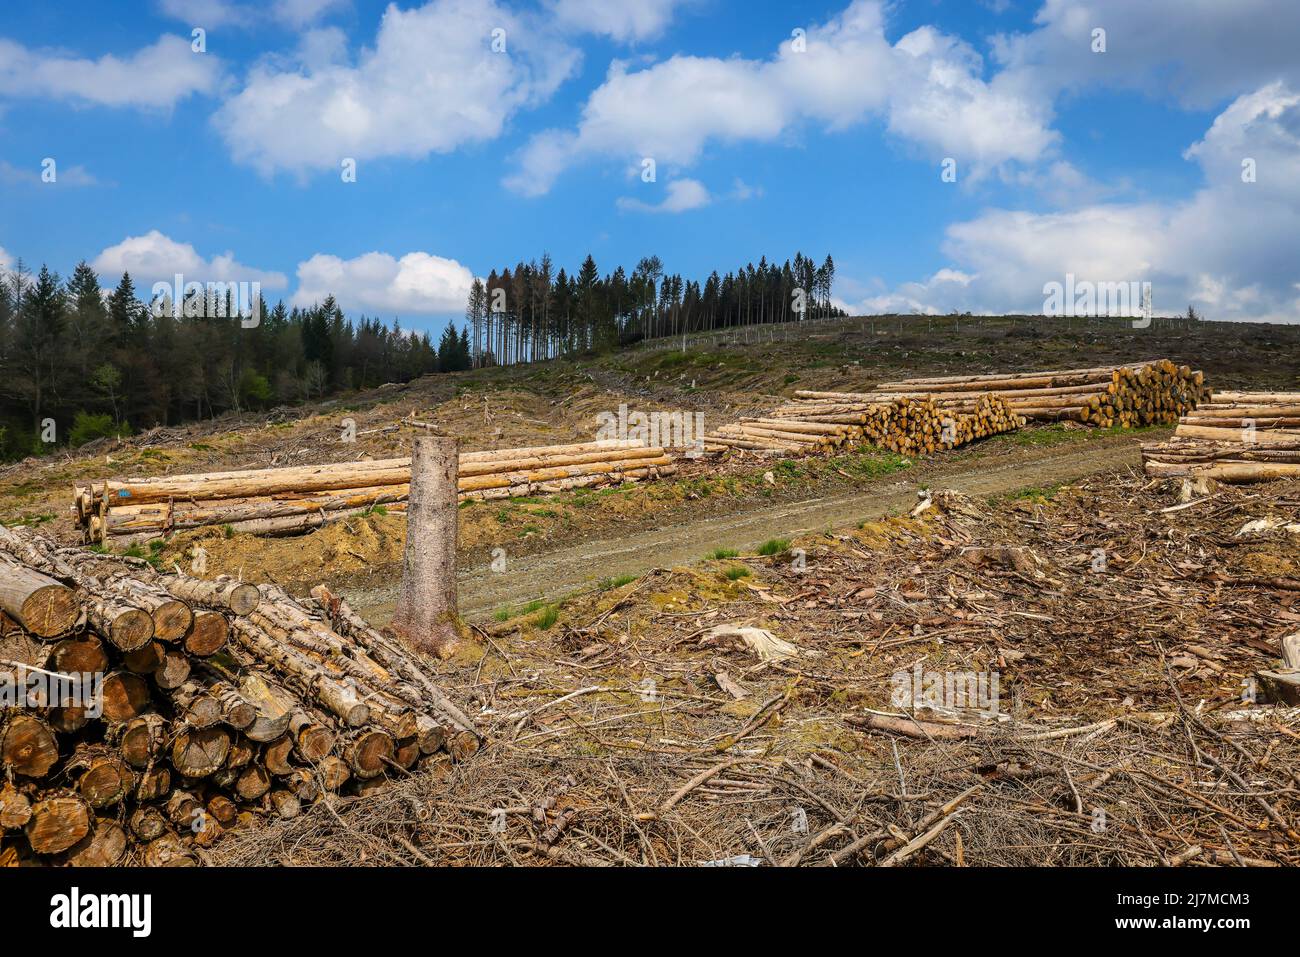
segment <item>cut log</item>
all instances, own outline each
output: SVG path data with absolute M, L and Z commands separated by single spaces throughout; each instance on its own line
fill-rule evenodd
M 152 712 L 131 719 L 122 725 L 117 740 L 117 747 L 124 761 L 133 768 L 142 769 L 149 767 L 162 752 L 168 735 L 168 722 L 162 715 Z
M 354 775 L 360 779 L 372 779 L 387 770 L 393 760 L 395 752 L 395 743 L 390 735 L 381 730 L 364 730 L 351 735 L 345 747 L 345 757 Z
M 46 722 L 33 715 L 15 711 L 0 729 L 0 766 L 8 772 L 30 778 L 45 778 L 59 758 L 58 741 Z
M 254 742 L 264 743 L 277 739 L 287 732 L 293 712 L 291 698 L 282 690 L 272 686 L 261 676 L 251 675 L 245 678 L 240 688 L 241 696 L 252 704 L 256 712 L 253 722 L 243 730 L 246 736 Z
M 156 764 L 140 772 L 136 789 L 136 802 L 146 802 L 155 801 L 170 793 L 172 780 L 170 769 L 163 764 Z
M 162 664 L 165 657 L 165 647 L 160 641 L 154 640 L 142 647 L 122 656 L 122 663 L 129 671 L 143 675 L 152 675 Z
M 39 854 L 46 855 L 62 853 L 77 844 L 90 833 L 92 818 L 90 810 L 83 799 L 70 794 L 62 794 L 43 798 L 32 806 L 30 819 L 24 830 L 32 850 Z
M 339 792 L 351 777 L 351 770 L 345 761 L 335 755 L 330 755 L 321 760 L 317 769 L 321 785 L 324 790 L 331 792 Z
M 172 647 L 164 647 L 162 663 L 152 672 L 153 681 L 161 691 L 168 692 L 180 687 L 188 680 L 192 669 L 190 658 L 183 650 Z
M 291 717 L 289 726 L 295 752 L 300 759 L 310 764 L 316 764 L 333 751 L 336 739 L 335 734 L 327 727 L 312 720 L 310 716 L 302 712 L 298 712 Z
M 183 729 L 176 736 L 171 749 L 171 764 L 185 778 L 203 778 L 215 773 L 223 764 L 230 749 L 231 740 L 229 732 L 221 727 Z
M 153 805 L 145 804 L 137 807 L 131 814 L 128 822 L 131 833 L 139 840 L 147 843 L 156 839 L 165 833 L 167 829 L 167 821 L 164 815 Z
M 263 748 L 263 762 L 268 772 L 274 776 L 285 776 L 290 774 L 296 769 L 290 760 L 294 744 L 291 735 L 286 735 L 268 744 Z
M 151 868 L 174 867 L 196 867 L 200 863 L 194 853 L 184 845 L 176 835 L 168 833 L 149 843 L 144 849 L 142 855 L 144 865 Z
M 26 794 L 19 790 L 11 783 L 0 784 L 0 830 L 14 830 L 23 828 L 31 818 L 31 803 Z
M 258 764 L 251 764 L 239 774 L 235 786 L 235 791 L 242 801 L 251 801 L 259 799 L 271 789 L 271 777 L 265 768 Z
M 67 862 L 72 867 L 84 867 L 101 868 L 118 866 L 125 858 L 128 846 L 128 837 L 122 827 L 113 820 L 102 818 L 95 821 L 92 832 L 85 838 L 68 851 Z
M 78 607 L 74 591 L 56 580 L 26 567 L 6 553 L 0 553 L 0 609 L 30 633 L 44 639 L 66 634 L 75 624 L 78 617 Z
M 246 616 L 256 609 L 260 601 L 260 594 L 255 585 L 234 580 L 227 577 L 222 577 L 208 581 L 181 575 L 163 577 L 159 583 L 173 596 L 197 606 L 225 609 L 238 616 Z
M 224 647 L 229 637 L 230 629 L 225 617 L 218 612 L 202 611 L 194 614 L 192 626 L 184 639 L 185 651 L 191 655 L 201 657 L 209 657 Z
M 45 666 L 50 670 L 65 674 L 92 674 L 107 671 L 109 664 L 109 658 L 100 639 L 91 632 L 54 642 Z
M 65 770 L 69 780 L 76 783 L 77 791 L 90 807 L 100 809 L 120 803 L 135 790 L 135 775 L 119 754 L 101 745 L 82 745 L 69 759 Z

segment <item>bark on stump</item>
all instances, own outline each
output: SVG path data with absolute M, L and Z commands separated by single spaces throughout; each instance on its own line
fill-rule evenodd
M 450 657 L 459 639 L 456 572 L 458 455 L 456 439 L 446 436 L 430 436 L 414 439 L 402 584 L 390 628 L 417 650 L 445 658 Z

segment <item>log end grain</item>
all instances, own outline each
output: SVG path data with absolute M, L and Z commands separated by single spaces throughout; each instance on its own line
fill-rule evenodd
M 22 603 L 20 610 L 22 623 L 31 633 L 44 638 L 56 637 L 70 630 L 77 621 L 79 610 L 74 590 L 60 584 L 50 584 L 38 588 L 31 592 Z
M 90 833 L 92 817 L 89 808 L 83 800 L 74 796 L 52 796 L 33 804 L 31 818 L 24 830 L 30 845 L 37 854 L 56 854 L 67 850 L 78 843 Z
M 184 640 L 185 651 L 199 657 L 209 657 L 225 646 L 229 636 L 229 626 L 224 616 L 217 612 L 196 612 L 189 632 Z
M 0 766 L 16 774 L 32 778 L 44 778 L 59 758 L 57 738 L 44 720 L 28 714 L 14 714 L 6 723 L 0 733 Z
M 169 643 L 178 641 L 185 637 L 191 626 L 194 616 L 189 606 L 183 601 L 172 599 L 161 602 L 153 611 L 154 638 Z

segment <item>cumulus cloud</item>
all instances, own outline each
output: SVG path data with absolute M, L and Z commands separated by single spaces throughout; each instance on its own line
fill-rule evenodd
M 992 209 L 971 220 L 949 226 L 941 249 L 965 279 L 955 282 L 947 271 L 845 304 L 851 311 L 996 312 L 1018 310 L 1036 314 L 1043 309 L 1043 285 L 1073 274 L 1078 282 L 1152 282 L 1154 308 L 1164 313 L 1181 312 L 1190 303 L 1210 319 L 1300 322 L 1300 274 L 1294 252 L 1294 237 L 1300 234 L 1300 93 L 1279 81 L 1237 98 L 1214 121 L 1207 133 L 1184 154 L 1203 168 L 1206 184 L 1182 202 L 1098 203 L 1056 212 Z M 1251 183 L 1243 161 L 1253 159 Z
M 621 210 L 655 213 L 678 213 L 703 207 L 712 201 L 708 190 L 700 181 L 688 178 L 671 181 L 667 186 L 665 198 L 659 203 L 647 203 L 638 199 L 627 197 L 620 197 L 617 201 L 617 205 Z
M 838 17 L 785 40 L 770 60 L 677 56 L 640 70 L 615 61 L 602 85 L 589 96 L 575 130 L 549 130 L 536 135 L 517 156 L 518 169 L 505 180 L 508 187 L 526 195 L 544 195 L 565 168 L 591 157 L 654 157 L 656 161 L 687 165 L 697 160 L 709 142 L 774 141 L 790 135 L 801 123 L 814 123 L 836 131 L 884 115 L 892 131 L 936 157 L 956 154 L 976 173 L 1013 161 L 1030 162 L 1039 158 L 1058 138 L 1047 128 L 1051 108 L 1039 98 L 1028 98 L 1012 84 L 984 81 L 982 58 L 967 43 L 926 26 L 891 44 L 886 40 L 883 8 L 879 0 L 854 0 Z
M 104 106 L 167 109 L 194 93 L 215 93 L 221 78 L 220 61 L 211 54 L 197 55 L 192 52 L 189 41 L 176 36 L 163 36 L 155 43 L 125 58 L 107 54 L 95 60 L 70 56 L 63 53 L 31 50 L 13 41 L 0 38 L 0 98 L 22 96 L 63 100 Z
M 1295 52 L 1295 39 L 1300 33 L 1300 4 L 1270 0 L 1141 0 L 1045 0 L 1034 18 L 1036 30 L 995 38 L 995 57 L 1008 73 L 1009 81 L 1039 90 L 1042 96 L 1053 97 L 1062 90 L 1104 86 L 1172 97 L 1189 107 L 1208 108 L 1279 78 L 1300 83 L 1300 61 Z M 1106 52 L 1092 52 L 1092 30 L 1105 29 Z
M 129 271 L 138 289 L 147 289 L 157 282 L 171 283 L 177 273 L 183 274 L 185 282 L 259 282 L 264 290 L 278 290 L 287 288 L 287 279 L 283 273 L 258 269 L 239 263 L 229 251 L 208 259 L 199 254 L 192 245 L 173 240 L 156 229 L 144 235 L 128 237 L 121 242 L 102 251 L 92 262 L 93 268 L 102 274 L 113 276 Z
M 888 112 L 888 130 L 920 146 L 933 157 L 945 152 L 972 165 L 977 174 L 985 172 L 987 166 L 1013 160 L 1032 164 L 1061 139 L 1050 127 L 1051 105 L 1038 97 L 1028 97 L 1004 76 L 995 76 L 989 83 L 980 78 L 984 63 L 976 51 L 963 41 L 926 26 L 902 37 L 894 47 L 898 64 Z
M 294 305 L 310 307 L 333 295 L 343 309 L 384 314 L 398 313 L 428 315 L 462 312 L 473 280 L 472 272 L 455 260 L 417 251 L 409 253 L 398 259 L 386 253 L 372 252 L 347 260 L 319 253 L 297 267 L 298 288 L 291 300 Z
M 660 35 L 671 21 L 678 7 L 682 5 L 683 0 L 549 0 L 547 5 L 553 16 L 563 25 L 574 30 L 605 35 L 620 42 L 636 41 L 650 39 Z
M 300 62 L 290 69 L 267 63 L 253 69 L 241 91 L 226 102 L 213 119 L 235 160 L 269 174 L 281 169 L 303 174 L 311 170 L 338 169 L 343 158 L 421 157 L 496 138 L 516 111 L 545 101 L 576 68 L 580 56 L 529 15 L 513 13 L 490 0 L 435 0 L 411 11 L 389 6 L 383 15 L 373 47 L 361 51 L 353 65 L 333 61 Z M 493 52 L 494 31 L 503 31 L 506 52 Z

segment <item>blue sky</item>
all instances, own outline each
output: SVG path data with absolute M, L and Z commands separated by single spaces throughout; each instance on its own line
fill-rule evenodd
M 1294 321 L 1300 314 L 1300 5 L 1287 0 L 1045 0 L 921 0 L 788 3 L 717 0 L 445 0 L 389 6 L 364 0 L 148 0 L 105 3 L 16 4 L 0 27 L 0 262 L 47 263 L 65 275 L 80 258 L 95 263 L 109 285 L 128 267 L 144 289 L 180 270 L 188 280 L 261 280 L 266 297 L 306 304 L 334 292 L 349 312 L 401 318 L 406 327 L 437 327 L 461 306 L 470 277 L 547 252 L 571 269 L 590 251 L 605 272 L 653 253 L 687 277 L 797 251 L 836 257 L 836 298 L 853 312 L 1040 311 L 1044 283 L 1065 278 L 1152 282 L 1158 312 L 1196 307 L 1209 318 Z M 192 51 L 192 29 L 205 30 L 206 51 Z M 944 159 L 956 161 L 957 182 L 942 180 Z M 342 163 L 356 160 L 356 182 L 342 181 Z M 42 182 L 44 159 L 54 159 L 57 180 Z M 641 181 L 645 159 L 655 160 L 654 182 Z M 492 50 L 494 30 L 504 30 L 505 52 Z

